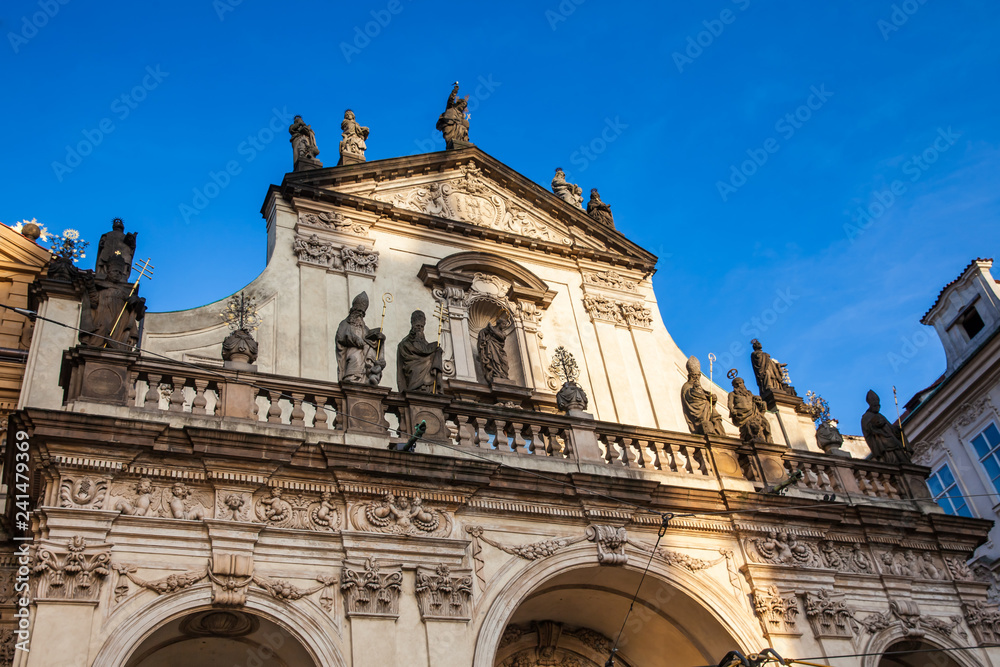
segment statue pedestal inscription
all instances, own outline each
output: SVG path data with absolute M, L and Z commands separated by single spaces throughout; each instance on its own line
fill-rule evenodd
M 345 407 L 346 419 L 345 430 L 349 433 L 360 433 L 380 435 L 388 435 L 387 430 L 390 424 L 384 419 L 385 409 L 385 399 L 390 392 L 391 388 L 346 382 L 342 382 L 341 385 L 346 397 L 346 403 Z
M 138 359 L 139 353 L 109 350 L 79 346 L 64 353 L 63 365 L 60 383 L 65 389 L 67 402 L 79 399 L 122 406 L 126 405 L 128 400 L 128 368 Z

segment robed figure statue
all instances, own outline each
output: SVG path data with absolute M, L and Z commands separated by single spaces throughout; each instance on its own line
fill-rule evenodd
M 128 270 L 124 278 L 127 282 L 130 272 L 136 246 L 136 232 L 124 233 L 124 221 L 120 218 L 114 218 L 113 223 L 113 229 L 102 235 L 99 242 L 95 268 L 96 278 L 105 279 L 108 274 L 108 266 L 111 259 L 117 256 L 122 258 Z
M 363 320 L 370 303 L 367 294 L 363 292 L 353 300 L 349 314 L 339 325 L 335 339 L 339 381 L 373 385 L 378 385 L 385 367 L 384 348 L 385 337 L 380 328 L 370 329 Z
M 765 415 L 766 405 L 761 397 L 755 395 L 746 389 L 742 378 L 737 377 L 732 380 L 733 390 L 729 393 L 728 403 L 729 411 L 733 422 L 740 430 L 740 438 L 746 444 L 757 442 L 772 443 L 771 429 Z
M 113 255 L 104 266 L 105 278 L 98 278 L 96 273 L 83 273 L 84 289 L 79 339 L 81 344 L 118 350 L 132 350 L 137 346 L 140 336 L 140 325 L 145 313 L 145 299 L 137 296 L 127 281 L 131 268 L 121 255 Z
M 293 161 L 297 161 L 301 159 L 311 160 L 315 160 L 320 153 L 317 144 L 314 132 L 311 127 L 304 122 L 301 116 L 295 116 L 292 125 L 289 127 L 290 139 L 293 149 Z
M 426 317 L 422 310 L 415 310 L 411 316 L 411 328 L 408 334 L 397 346 L 397 371 L 399 392 L 408 392 L 440 393 L 442 389 L 443 363 L 442 349 L 437 342 L 431 343 L 425 339 L 424 330 L 426 323 Z
M 759 340 L 755 339 L 751 341 L 753 349 L 751 360 L 760 395 L 765 397 L 769 393 L 781 393 L 795 395 L 795 390 L 785 381 L 785 371 L 786 365 L 773 360 L 771 356 L 762 350 L 762 345 Z
M 701 383 L 701 369 L 699 360 L 695 356 L 691 356 L 686 365 L 688 373 L 688 379 L 681 389 L 682 407 L 687 424 L 691 432 L 695 434 L 712 435 L 725 435 L 721 417 L 715 408 L 716 398 L 713 393 L 704 389 Z
M 365 151 L 367 147 L 365 142 L 369 135 L 370 131 L 368 127 L 360 125 L 356 120 L 355 114 L 352 110 L 348 109 L 341 124 L 342 132 L 342 138 L 340 145 L 341 163 L 343 163 L 345 155 L 354 157 L 361 161 L 365 161 Z
M 861 421 L 861 428 L 866 442 L 870 450 L 872 459 L 884 463 L 911 463 L 911 458 L 904 445 L 900 426 L 896 423 L 890 422 L 880 413 L 880 399 L 874 391 L 869 390 L 866 397 L 869 408 L 863 415 Z
M 456 81 L 446 104 L 446 110 L 440 115 L 435 128 L 441 131 L 446 142 L 446 149 L 462 148 L 473 145 L 469 142 L 469 121 L 466 114 L 468 102 L 468 97 L 458 98 L 459 85 Z
M 614 221 L 610 206 L 601 200 L 598 190 L 595 188 L 591 190 L 591 197 L 587 204 L 587 213 L 593 219 L 608 227 L 614 228 Z
M 505 330 L 509 324 L 509 317 L 503 317 L 507 311 L 503 311 L 495 324 L 491 321 L 479 331 L 477 338 L 478 353 L 484 379 L 487 384 L 493 384 L 495 379 L 508 379 L 509 371 L 509 364 L 505 347 L 505 342 L 507 334 Z

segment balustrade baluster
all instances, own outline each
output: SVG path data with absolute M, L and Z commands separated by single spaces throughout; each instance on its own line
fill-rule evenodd
M 503 453 L 511 453 L 510 444 L 507 433 L 507 424 L 506 420 L 498 419 L 493 419 L 495 432 L 494 441 L 494 449 Z
M 160 383 L 163 375 L 155 374 L 148 374 L 148 388 L 144 400 L 144 408 L 148 410 L 155 411 L 159 411 L 160 391 Z
M 302 407 L 302 403 L 305 397 L 305 395 L 301 393 L 292 393 L 292 409 L 290 415 L 290 425 L 295 426 L 304 426 L 305 413 Z
M 316 395 L 314 397 L 316 408 L 314 419 L 313 428 L 324 430 L 328 429 L 328 416 L 325 409 L 326 399 L 324 396 Z
M 530 455 L 535 455 L 539 454 L 537 446 L 537 433 L 536 426 L 530 423 L 524 425 L 523 434 L 525 437 L 525 445 L 523 453 Z
M 192 401 L 192 414 L 207 414 L 207 399 L 205 395 L 209 382 L 208 380 L 202 379 L 194 379 L 195 391 L 195 395 Z
M 281 392 L 274 390 L 265 390 L 270 404 L 267 413 L 267 419 L 268 423 L 278 424 L 282 423 L 281 412 L 281 408 L 279 404 Z
M 182 412 L 185 399 L 183 392 L 184 387 L 186 383 L 185 379 L 181 376 L 171 376 L 172 390 L 169 400 L 169 405 L 168 410 L 172 412 Z

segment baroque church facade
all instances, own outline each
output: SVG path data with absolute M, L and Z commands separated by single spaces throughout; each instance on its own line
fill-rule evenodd
M 821 424 L 759 344 L 752 361 L 759 391 L 754 395 L 739 376 L 728 390 L 702 377 L 699 360 L 684 356 L 663 325 L 651 283 L 656 257 L 622 236 L 596 191 L 585 209 L 581 189 L 557 172 L 550 192 L 469 143 L 467 118 L 456 88 L 438 124 L 449 146 L 446 151 L 366 162 L 367 129 L 345 113 L 339 165 L 323 167 L 313 132 L 299 117 L 291 129 L 295 168 L 264 195 L 268 266 L 239 296 L 183 312 L 147 314 L 127 270 L 140 256 L 119 224 L 101 240 L 93 272 L 56 258 L 30 289 L 30 308 L 37 316 L 17 408 L 10 417 L 5 465 L 8 548 L 0 560 L 2 658 L 17 667 L 162 667 L 175 664 L 319 667 L 716 666 L 730 650 L 749 656 L 769 646 L 784 657 L 867 667 L 1000 665 L 997 649 L 971 648 L 998 639 L 1000 615 L 990 597 L 991 576 L 965 564 L 989 531 L 989 522 L 943 513 L 926 489 L 928 469 L 898 457 L 859 459 L 840 449 L 837 429 Z M 883 427 L 882 449 L 892 451 L 893 433 Z

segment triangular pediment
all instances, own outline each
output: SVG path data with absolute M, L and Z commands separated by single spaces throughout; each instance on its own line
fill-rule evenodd
M 40 269 L 46 265 L 51 256 L 49 251 L 6 225 L 0 224 L 0 263 L 13 266 L 34 267 Z
M 319 192 L 349 196 L 356 207 L 358 199 L 376 203 L 380 207 L 487 229 L 498 235 L 518 237 L 591 256 L 600 255 L 617 256 L 652 271 L 656 261 L 655 256 L 628 240 L 620 232 L 593 219 L 583 210 L 569 203 L 474 147 L 465 149 L 383 160 L 331 168 L 296 172 L 287 175 L 281 189 L 285 196 L 316 197 Z M 455 234 L 463 234 L 461 227 L 453 226 Z

